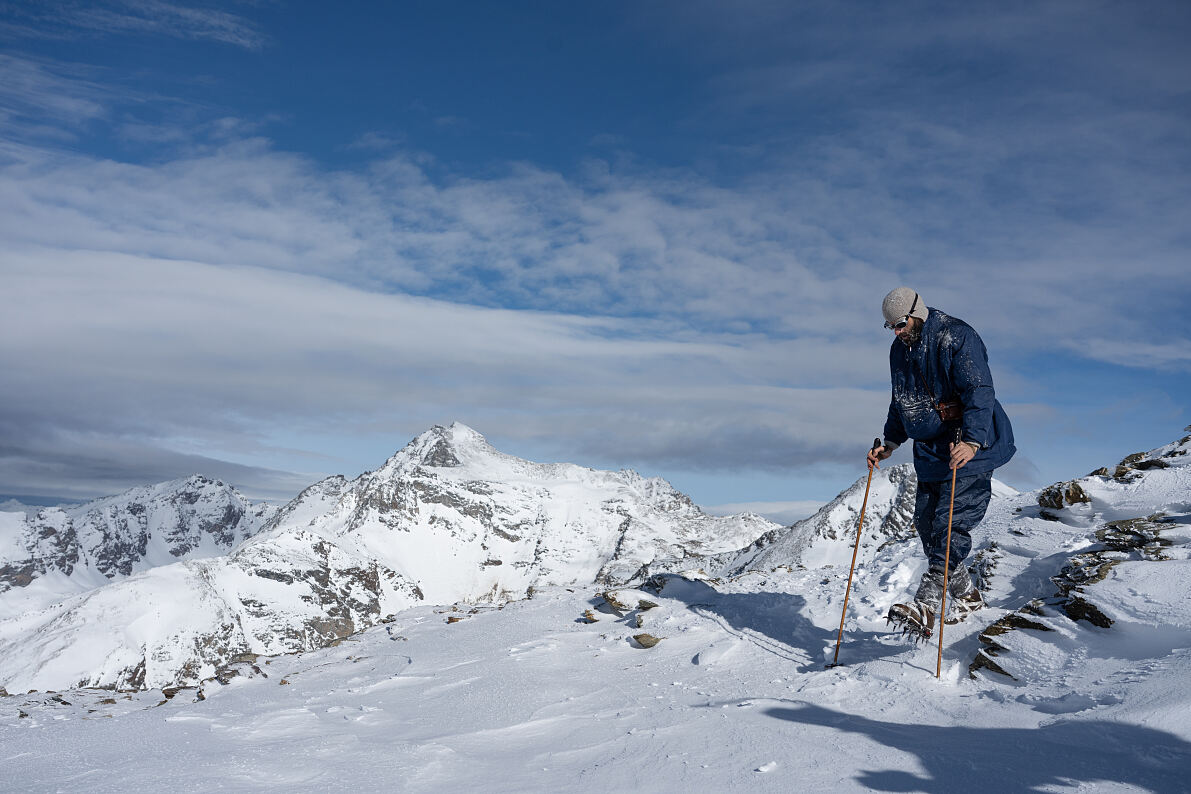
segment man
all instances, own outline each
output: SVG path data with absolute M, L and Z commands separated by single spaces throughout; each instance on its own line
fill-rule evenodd
M 876 466 L 909 438 L 914 439 L 914 463 L 918 481 L 914 521 L 929 563 L 912 603 L 892 606 L 887 619 L 921 638 L 930 638 L 942 598 L 945 559 L 948 559 L 948 610 L 954 605 L 950 623 L 985 605 L 963 562 L 972 547 L 971 531 L 982 520 L 990 500 L 992 470 L 1006 463 L 1015 452 L 1011 423 L 995 396 L 985 345 L 974 329 L 962 321 L 926 305 L 917 291 L 901 286 L 885 296 L 882 307 L 886 327 L 896 334 L 890 350 L 892 393 L 882 444 L 868 452 L 868 465 Z M 946 550 L 952 469 L 956 470 L 950 556 Z

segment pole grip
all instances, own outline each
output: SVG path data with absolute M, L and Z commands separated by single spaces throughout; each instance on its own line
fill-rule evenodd
M 876 449 L 882 446 L 880 437 L 874 439 L 873 445 L 871 449 L 875 450 Z

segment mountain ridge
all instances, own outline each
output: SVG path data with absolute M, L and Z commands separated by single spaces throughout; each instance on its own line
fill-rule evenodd
M 498 603 L 531 595 L 537 587 L 595 582 L 622 584 L 646 568 L 682 567 L 687 559 L 739 549 L 778 526 L 758 516 L 708 516 L 667 482 L 631 471 L 607 472 L 565 463 L 538 464 L 498 452 L 475 430 L 457 423 L 448 427 L 436 426 L 413 439 L 378 468 L 350 480 L 338 475 L 312 484 L 289 503 L 272 510 L 262 526 L 239 540 L 225 555 L 191 559 L 138 571 L 120 581 L 16 614 L 0 624 L 0 682 L 16 688 L 62 688 L 81 685 L 137 688 L 195 683 L 238 656 L 306 651 L 335 642 L 417 603 Z M 97 636 L 94 626 L 111 626 L 113 635 Z M 27 654 L 29 644 L 42 652 Z

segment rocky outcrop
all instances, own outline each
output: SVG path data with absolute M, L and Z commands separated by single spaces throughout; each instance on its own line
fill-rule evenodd
M 1098 628 L 1109 629 L 1115 622 L 1097 605 L 1092 586 L 1105 580 L 1112 570 L 1123 563 L 1140 561 L 1159 562 L 1168 559 L 1166 551 L 1173 543 L 1161 534 L 1172 527 L 1161 514 L 1147 517 L 1108 522 L 1094 532 L 1097 545 L 1070 557 L 1057 574 L 1050 578 L 1057 590 L 1048 598 L 1037 598 L 994 622 L 979 635 L 981 646 L 969 667 L 970 675 L 983 670 L 1013 678 L 1012 667 L 1003 657 L 1011 652 L 1003 639 L 1011 631 L 1053 632 L 1057 630 L 1055 621 L 1085 622 Z

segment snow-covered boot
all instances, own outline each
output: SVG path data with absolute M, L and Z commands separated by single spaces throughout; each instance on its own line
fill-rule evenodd
M 965 619 L 969 614 L 985 607 L 986 605 L 979 591 L 974 586 L 969 592 L 961 596 L 949 600 L 946 621 L 949 624 L 957 623 Z
M 943 568 L 932 568 L 923 574 L 913 602 L 908 604 L 903 603 L 893 605 L 887 614 L 887 621 L 902 629 L 903 633 L 912 635 L 915 640 L 926 640 L 932 636 L 935 617 L 938 613 L 942 599 L 943 579 Z
M 980 593 L 973 583 L 966 566 L 960 565 L 950 573 L 948 580 L 947 614 L 944 621 L 948 624 L 957 623 L 965 619 L 970 613 L 983 608 L 985 604 Z
M 965 619 L 970 614 L 986 606 L 981 594 L 976 587 L 972 586 L 968 591 L 949 600 L 946 621 L 949 624 L 957 623 Z

